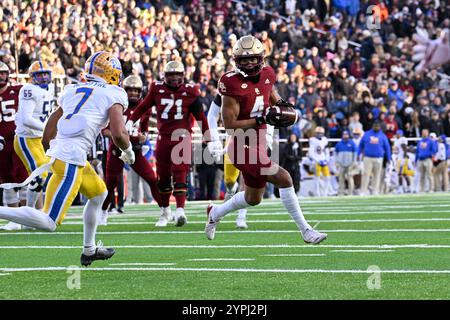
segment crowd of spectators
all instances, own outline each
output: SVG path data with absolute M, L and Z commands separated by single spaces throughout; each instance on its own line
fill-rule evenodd
M 296 106 L 302 113 L 302 120 L 289 130 L 281 131 L 282 139 L 294 134 L 300 138 L 309 138 L 317 126 L 325 127 L 326 137 L 339 139 L 344 131 L 360 127 L 366 132 L 377 119 L 381 120 L 383 132 L 391 139 L 400 128 L 407 137 L 420 137 L 422 129 L 450 136 L 450 95 L 445 66 L 422 73 L 414 72 L 412 35 L 420 28 L 427 31 L 431 38 L 438 36 L 443 29 L 450 27 L 450 2 L 434 0 L 393 0 L 389 1 L 367 0 L 251 0 L 242 2 L 227 0 L 154 0 L 149 1 L 107 0 L 36 0 L 24 1 L 4 0 L 0 9 L 0 59 L 20 73 L 25 73 L 31 62 L 39 57 L 52 65 L 55 74 L 64 74 L 71 78 L 79 79 L 86 59 L 97 50 L 109 50 L 120 58 L 125 75 L 136 74 L 142 78 L 145 86 L 162 75 L 162 69 L 167 60 L 180 60 L 185 64 L 187 80 L 200 82 L 205 113 L 216 93 L 217 81 L 224 72 L 232 69 L 231 48 L 239 37 L 250 33 L 261 40 L 265 48 L 267 64 L 273 67 L 277 75 L 276 87 L 284 98 Z
M 199 82 L 202 87 L 205 112 L 216 92 L 215 87 L 221 75 L 232 68 L 231 49 L 237 38 L 251 33 L 263 41 L 267 57 L 266 62 L 276 70 L 279 93 L 301 110 L 304 118 L 300 125 L 293 128 L 295 135 L 309 137 L 315 126 L 325 127 L 327 137 L 336 138 L 354 121 L 360 122 L 364 130 L 369 129 L 375 119 L 384 121 L 383 129 L 390 138 L 398 129 L 403 129 L 407 137 L 419 137 L 421 128 L 450 136 L 450 95 L 440 74 L 443 70 L 430 70 L 424 74 L 415 73 L 411 59 L 413 42 L 411 38 L 417 28 L 422 28 L 435 38 L 442 29 L 450 27 L 448 15 L 450 4 L 445 1 L 398 0 L 394 1 L 316 0 L 253 0 L 240 3 L 227 0 L 166 0 L 138 1 L 116 0 L 97 0 L 78 1 L 72 0 L 22 1 L 17 8 L 14 0 L 5 0 L 0 10 L 0 59 L 16 69 L 16 47 L 18 71 L 23 74 L 34 59 L 40 58 L 51 63 L 56 73 L 63 73 L 72 78 L 79 77 L 86 59 L 96 50 L 107 49 L 120 57 L 125 75 L 134 74 L 141 76 L 145 84 L 160 76 L 164 63 L 172 59 L 179 59 L 186 65 L 186 79 Z

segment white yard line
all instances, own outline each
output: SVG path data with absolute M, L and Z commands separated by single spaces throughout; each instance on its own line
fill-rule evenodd
M 304 256 L 309 257 L 322 256 L 326 256 L 326 254 L 265 254 L 260 256 L 273 257 L 302 257 Z
M 192 259 L 187 259 L 187 261 L 254 261 L 257 259 L 251 258 L 196 258 Z
M 42 271 L 65 271 L 69 270 L 74 271 L 123 271 L 180 271 L 203 272 L 207 271 L 210 272 L 225 272 L 248 273 L 320 273 L 343 274 L 372 274 L 373 271 L 361 269 L 280 269 L 265 269 L 243 268 L 162 268 L 140 267 L 115 267 L 113 268 L 109 267 L 97 268 L 99 267 L 87 268 L 47 267 L 37 267 L 35 268 L 0 268 L 1 271 L 8 272 L 19 272 Z M 392 274 L 450 274 L 450 270 L 423 270 L 393 269 L 391 270 L 380 270 L 379 273 Z
M 390 219 L 319 219 L 308 219 L 309 222 L 334 223 L 366 223 L 389 222 L 435 222 L 450 221 L 450 218 L 394 218 Z M 113 222 L 109 221 L 107 225 L 145 225 L 143 224 L 153 225 L 154 221 L 138 221 L 130 220 L 128 221 Z M 284 220 L 247 220 L 247 224 L 276 223 L 291 223 L 294 221 L 291 219 L 286 219 Z M 65 225 L 83 225 L 83 221 L 71 221 L 62 223 Z M 204 220 L 197 221 L 193 221 L 189 220 L 188 224 L 205 224 Z M 221 224 L 233 224 L 237 223 L 233 220 L 226 220 L 221 222 Z M 173 224 L 169 224 L 170 227 Z
M 355 248 L 388 249 L 450 249 L 450 245 L 428 244 L 415 244 L 393 245 L 367 245 L 363 244 L 355 245 L 328 245 L 324 244 L 316 245 L 299 244 L 301 245 L 279 244 L 274 244 L 270 245 L 114 245 L 113 248 L 140 249 L 152 248 L 155 249 L 165 249 L 169 248 L 176 249 L 184 249 L 188 248 L 197 249 L 235 249 L 280 248 L 318 249 L 329 248 Z M 0 249 L 80 249 L 82 246 L 67 245 L 61 246 L 53 245 L 41 246 L 29 245 L 21 246 L 15 245 L 13 246 L 0 246 Z
M 329 252 L 338 252 L 355 253 L 369 253 L 376 252 L 374 253 L 381 252 L 393 252 L 396 250 L 332 250 Z
M 396 232 L 400 233 L 421 232 L 450 232 L 450 228 L 435 229 L 422 228 L 418 229 L 339 229 L 321 230 L 322 232 L 333 233 L 373 233 Z M 104 231 L 96 233 L 99 235 L 126 235 L 149 234 L 202 234 L 205 232 L 200 230 L 196 231 L 172 231 L 166 230 L 168 231 Z M 276 233 L 280 234 L 289 233 L 299 233 L 299 230 L 225 230 L 223 231 L 218 231 L 217 234 L 253 234 Z M 73 231 L 75 232 L 4 232 L 0 233 L 0 236 L 17 235 L 82 235 L 84 232 Z
M 113 266 L 170 266 L 178 264 L 176 263 L 111 263 L 108 265 Z
M 7 276 L 11 275 L 11 273 L 0 273 L 0 276 Z

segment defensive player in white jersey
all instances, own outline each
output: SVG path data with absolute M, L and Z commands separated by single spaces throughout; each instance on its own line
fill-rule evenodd
M 0 219 L 4 219 L 39 229 L 50 231 L 54 231 L 63 220 L 65 215 L 78 192 L 84 194 L 88 199 L 83 212 L 84 222 L 84 246 L 80 261 L 82 265 L 87 266 L 96 260 L 103 260 L 108 259 L 116 252 L 111 248 L 104 248 L 101 244 L 95 245 L 95 237 L 97 225 L 97 217 L 100 213 L 101 206 L 107 194 L 107 190 L 104 182 L 96 173 L 87 160 L 87 155 L 100 131 L 110 122 L 110 129 L 114 143 L 122 150 L 121 159 L 126 163 L 130 164 L 134 163 L 134 154 L 122 115 L 128 104 L 127 94 L 120 86 L 122 75 L 122 70 L 119 60 L 109 52 L 101 51 L 94 54 L 85 62 L 85 73 L 86 83 L 66 86 L 58 101 L 59 107 L 51 115 L 45 128 L 43 139 L 43 145 L 51 159 L 50 163 L 38 169 L 32 173 L 28 180 L 50 165 L 53 173 L 48 183 L 44 208 L 40 211 L 30 207 L 12 208 L 0 207 Z
M 37 168 L 48 162 L 49 159 L 45 155 L 41 140 L 43 135 L 45 124 L 52 110 L 54 103 L 54 99 L 51 70 L 45 62 L 39 61 L 34 61 L 29 68 L 29 75 L 31 80 L 31 84 L 25 84 L 21 89 L 19 93 L 19 104 L 15 122 L 16 125 L 14 145 L 14 149 L 21 160 L 29 174 Z M 41 175 L 36 177 L 28 186 L 27 193 L 27 206 L 35 207 L 40 192 L 47 176 L 47 171 Z
M 394 135 L 393 147 L 397 147 L 398 149 L 397 160 L 403 160 L 404 158 L 407 154 L 407 149 L 408 143 L 407 139 L 403 136 L 403 130 L 399 129 L 400 130 L 397 130 L 395 137 Z
M 328 139 L 324 136 L 325 132 L 324 127 L 316 127 L 315 132 L 315 136 L 310 138 L 309 143 L 309 148 L 308 155 L 309 157 L 315 165 L 315 192 L 316 196 L 324 196 L 332 194 L 331 187 L 331 179 L 330 172 L 329 168 L 330 156 L 328 145 Z M 321 186 L 321 177 L 323 177 L 323 189 Z

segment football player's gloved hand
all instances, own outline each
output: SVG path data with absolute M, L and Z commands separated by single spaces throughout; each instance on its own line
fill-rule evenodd
M 43 182 L 42 178 L 39 176 L 38 176 L 35 178 L 29 183 L 28 188 L 30 190 L 36 192 L 40 192 L 42 190 Z
M 207 146 L 208 150 L 213 157 L 215 162 L 221 161 L 220 160 L 223 153 L 223 148 L 222 144 L 219 140 L 215 140 L 207 143 Z
M 282 99 L 280 99 L 275 105 L 267 109 L 265 119 L 268 124 L 278 127 L 288 127 L 296 123 L 298 119 L 298 115 L 293 105 L 287 102 Z
M 135 156 L 132 145 L 130 142 L 128 149 L 122 150 L 121 156 L 119 158 L 126 164 L 133 164 L 135 161 Z
M 0 150 L 1 152 L 4 148 L 5 144 L 5 140 L 3 136 L 0 136 Z
M 430 39 L 428 33 L 417 28 L 417 33 L 413 35 L 413 39 L 418 43 L 413 47 L 414 54 L 412 59 L 420 62 L 415 69 L 418 73 L 429 67 L 437 66 L 445 63 L 450 61 L 450 46 L 449 42 L 448 35 L 445 31 L 442 31 L 440 35 L 437 39 L 433 40 Z
M 321 160 L 323 161 L 319 161 L 319 165 L 323 167 L 327 165 L 327 161 L 325 160 Z

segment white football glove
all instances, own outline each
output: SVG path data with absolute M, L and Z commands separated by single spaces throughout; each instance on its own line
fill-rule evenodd
M 213 157 L 215 162 L 219 162 L 223 153 L 223 147 L 222 143 L 218 140 L 214 140 L 207 143 L 207 147 L 210 153 Z
M 415 61 L 420 61 L 420 63 L 416 66 L 415 71 L 420 72 L 427 68 L 440 65 L 450 61 L 450 47 L 449 43 L 448 34 L 444 31 L 442 31 L 439 37 L 435 40 L 430 40 L 429 36 L 427 32 L 417 28 L 417 33 L 413 35 L 413 39 L 418 43 L 413 47 L 414 54 L 412 58 Z
M 0 136 L 0 150 L 1 152 L 4 148 L 5 144 L 5 140 L 3 136 Z
M 119 157 L 124 163 L 132 165 L 135 161 L 135 156 L 134 152 L 132 148 L 132 144 L 130 143 L 128 148 L 124 150 L 123 149 L 120 157 Z

